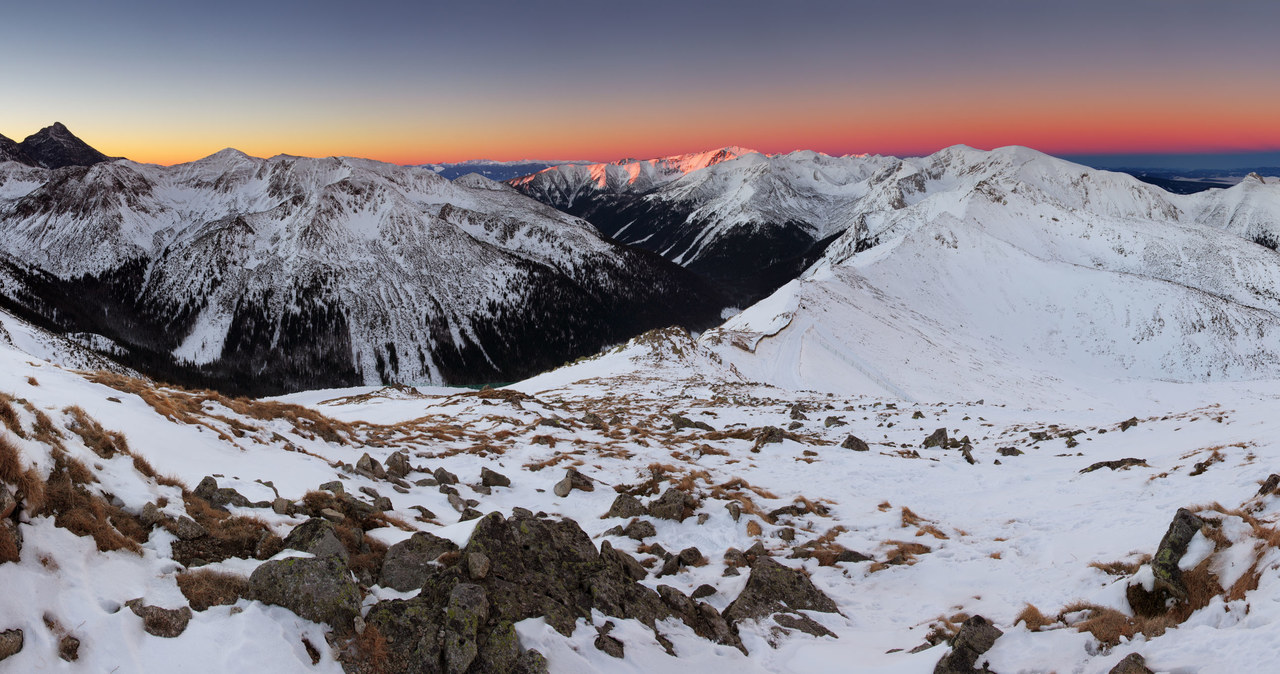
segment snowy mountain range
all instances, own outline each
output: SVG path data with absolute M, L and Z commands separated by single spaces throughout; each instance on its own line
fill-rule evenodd
M 451 180 L 473 173 L 496 181 L 505 181 L 529 175 L 551 167 L 593 163 L 586 161 L 555 161 L 530 159 L 510 161 L 498 161 L 481 159 L 450 163 L 424 164 L 420 166 Z
M 451 182 L 429 170 L 347 158 L 310 159 L 286 156 L 258 159 L 227 149 L 197 162 L 164 168 L 122 160 L 49 170 L 14 162 L 0 163 L 0 285 L 9 308 L 60 332 L 96 334 L 121 361 L 167 379 L 257 393 L 305 388 L 396 381 L 474 383 L 515 380 L 649 329 L 674 322 L 697 323 L 715 316 L 718 306 L 693 275 L 657 257 L 608 243 L 588 224 L 530 200 L 506 186 L 472 174 Z

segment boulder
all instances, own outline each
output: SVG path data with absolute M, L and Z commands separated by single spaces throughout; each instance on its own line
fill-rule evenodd
M 249 581 L 249 597 L 267 604 L 281 606 L 309 620 L 327 624 L 340 631 L 348 631 L 352 628 L 354 619 L 360 614 L 361 596 L 359 588 L 353 580 L 346 564 L 341 558 L 332 556 L 324 558 L 290 558 L 263 563 L 251 575 Z
M 17 500 L 6 484 L 0 483 L 0 518 L 9 518 L 17 507 Z
M 608 512 L 605 513 L 604 518 L 621 518 L 628 519 L 640 516 L 646 514 L 646 510 L 639 500 L 632 495 L 623 493 L 618 495 L 615 499 Z
M 851 434 L 841 443 L 841 448 L 857 451 L 869 451 L 870 449 L 869 444 L 857 437 Z
M 511 487 L 511 481 L 507 476 L 492 470 L 486 467 L 482 467 L 480 472 L 481 484 L 486 487 Z
M 24 645 L 24 632 L 20 629 L 9 629 L 11 630 L 0 631 L 0 662 L 20 652 Z
M 219 488 L 216 479 L 211 476 L 205 476 L 194 491 L 194 495 L 203 499 L 216 509 L 226 511 L 228 506 L 232 506 L 249 508 L 254 507 L 264 508 L 270 506 L 270 502 L 253 502 L 234 489 L 229 487 Z
M 946 427 L 937 429 L 924 440 L 922 444 L 924 448 L 938 447 L 945 448 L 948 444 L 948 435 Z
M 1149 591 L 1140 583 L 1131 584 L 1126 589 L 1126 597 L 1135 613 L 1149 618 L 1165 613 L 1171 604 L 1186 601 L 1188 594 L 1179 564 L 1191 540 L 1204 525 L 1202 520 L 1185 508 L 1180 508 L 1171 522 L 1157 549 L 1151 563 L 1154 579 L 1153 588 Z
M 735 625 L 744 620 L 755 620 L 786 611 L 809 610 L 834 613 L 839 611 L 836 604 L 812 583 L 808 576 L 797 570 L 784 566 L 763 554 L 756 554 L 751 563 L 751 571 L 745 587 L 738 596 L 724 611 L 725 619 Z
M 378 479 L 384 479 L 386 476 L 386 471 L 379 461 L 373 458 L 366 452 L 360 458 L 355 465 L 356 472 L 368 477 Z
M 1144 657 L 1137 653 L 1131 653 L 1115 665 L 1107 674 L 1154 674 L 1153 670 L 1146 666 Z
M 677 488 L 672 487 L 667 489 L 660 497 L 649 504 L 648 509 L 650 515 L 657 518 L 681 521 L 692 514 L 698 505 L 697 499 L 688 493 Z
M 208 535 L 208 530 L 191 518 L 186 516 L 181 516 L 177 518 L 170 520 L 164 522 L 164 527 L 179 539 L 185 541 L 193 540 Z
M 406 592 L 420 589 L 425 582 L 439 567 L 432 563 L 442 554 L 459 549 L 452 541 L 424 532 L 417 532 L 408 539 L 390 547 L 385 554 L 379 582 L 383 586 Z
M 773 426 L 768 426 L 758 429 L 751 452 L 759 452 L 764 445 L 768 444 L 779 443 L 791 436 L 783 430 Z
M 636 519 L 627 525 L 623 530 L 623 535 L 638 541 L 647 538 L 655 536 L 657 532 L 653 524 L 649 521 Z
M 951 641 L 952 649 L 935 665 L 934 674 L 971 674 L 976 671 L 986 671 L 985 667 L 981 670 L 977 670 L 975 666 L 980 656 L 988 651 L 1003 633 L 989 621 L 980 615 L 975 615 L 966 620 L 961 626 L 955 637 Z
M 458 483 L 458 479 L 456 475 L 446 470 L 442 467 L 438 467 L 433 473 L 433 476 L 439 485 L 453 485 Z
M 349 559 L 348 551 L 337 535 L 334 525 L 329 520 L 318 518 L 312 518 L 295 527 L 285 538 L 283 544 L 285 548 L 311 553 L 318 557 L 337 556 L 345 562 Z
M 174 638 L 180 635 L 185 631 L 192 616 L 192 609 L 185 606 L 179 609 L 166 609 L 154 606 L 148 606 L 139 598 L 125 603 L 134 614 L 142 618 L 144 630 L 154 636 L 165 638 Z
M 59 641 L 59 649 L 58 651 L 60 659 L 69 662 L 74 662 L 78 660 L 79 654 L 79 650 L 81 643 L 79 639 L 71 635 L 65 635 Z
M 693 428 L 710 432 L 715 430 L 711 425 L 701 421 L 695 421 L 678 414 L 669 415 L 673 425 L 672 430 L 677 431 L 690 428 Z
M 576 489 L 577 490 L 589 492 L 594 491 L 594 482 L 589 478 L 582 474 L 574 468 L 567 468 L 565 477 L 553 486 L 553 492 L 560 497 L 567 497 L 570 492 Z
M 410 462 L 408 453 L 404 450 L 400 450 L 393 453 L 386 459 L 385 466 L 387 474 L 397 478 L 404 478 L 412 469 Z

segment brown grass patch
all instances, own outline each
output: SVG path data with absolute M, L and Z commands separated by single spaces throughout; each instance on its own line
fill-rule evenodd
M 1090 562 L 1088 566 L 1099 570 L 1108 575 L 1122 577 L 1130 576 L 1137 572 L 1142 565 L 1147 563 L 1152 559 L 1151 555 L 1144 553 L 1135 560 L 1130 562 L 1118 561 L 1105 563 L 1095 562 Z
M 8 394 L 0 393 L 0 422 L 13 433 L 20 438 L 27 440 L 28 436 L 21 422 L 13 405 L 14 398 Z
M 248 580 L 238 575 L 208 570 L 196 570 L 179 573 L 176 578 L 179 589 L 187 599 L 191 608 L 197 611 L 203 611 L 213 606 L 228 605 L 233 604 L 248 593 L 249 585 Z
M 43 509 L 45 501 L 45 484 L 35 467 L 24 466 L 17 448 L 6 438 L 0 436 L 0 481 L 16 486 L 16 499 L 30 512 L 38 512 Z
M 46 485 L 45 494 L 46 501 L 41 514 L 53 516 L 56 525 L 66 529 L 79 536 L 92 536 L 99 551 L 126 550 L 141 555 L 140 543 L 146 541 L 146 531 L 136 519 L 87 489 L 82 481 L 76 479 L 72 472 L 88 471 L 79 462 L 68 457 L 55 455 L 55 466 Z
M 1022 621 L 1029 631 L 1040 631 L 1045 627 L 1054 623 L 1055 621 L 1045 616 L 1037 607 L 1028 602 L 1014 620 L 1014 625 Z
M 371 674 L 384 674 L 389 664 L 389 654 L 387 638 L 373 625 L 368 625 L 356 638 L 355 645 L 361 667 L 359 671 Z
M 104 428 L 84 410 L 78 406 L 71 406 L 64 410 L 73 420 L 67 427 L 81 438 L 85 445 L 96 454 L 104 459 L 113 457 L 116 453 L 129 453 L 128 443 L 123 434 L 117 431 L 109 431 Z
M 0 564 L 11 562 L 18 562 L 20 558 L 20 552 L 13 534 L 8 526 L 0 523 Z
M 756 537 L 762 535 L 762 527 L 757 520 L 749 520 L 746 525 L 746 531 L 749 536 Z

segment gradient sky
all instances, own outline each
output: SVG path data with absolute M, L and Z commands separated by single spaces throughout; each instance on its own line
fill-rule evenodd
M 916 0 L 908 3 L 819 0 L 713 2 L 653 0 L 626 2 L 504 1 L 243 1 L 17 0 L 0 9 L 6 29 L 0 44 L 0 133 L 19 140 L 56 119 L 106 154 L 165 164 L 196 159 L 230 145 L 251 154 L 352 155 L 405 163 L 471 159 L 651 157 L 737 144 L 768 152 L 811 149 L 832 153 L 924 154 L 959 142 L 984 148 L 1018 143 L 1053 153 L 1220 152 L 1280 149 L 1280 1 L 1131 0 L 1054 2 L 1034 0 Z

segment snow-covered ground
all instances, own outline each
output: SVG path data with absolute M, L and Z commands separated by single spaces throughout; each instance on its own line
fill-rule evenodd
M 1280 639 L 1280 596 L 1274 548 L 1252 537 L 1240 514 L 1216 514 L 1227 542 L 1208 564 L 1227 588 L 1259 559 L 1257 587 L 1230 601 L 1220 594 L 1160 636 L 1134 636 L 1109 647 L 1074 626 L 1085 614 L 1059 612 L 1078 601 L 1131 613 L 1124 594 L 1131 574 L 1110 575 L 1090 564 L 1135 563 L 1154 553 L 1174 513 L 1181 507 L 1239 508 L 1268 527 L 1276 516 L 1275 496 L 1253 498 L 1274 463 L 1280 382 L 1117 385 L 1106 405 L 1089 398 L 1048 408 L 969 400 L 919 400 L 786 389 L 743 381 L 698 353 L 697 343 L 675 331 L 649 336 L 611 354 L 521 384 L 502 395 L 455 390 L 355 389 L 300 394 L 286 398 L 353 425 L 350 444 L 334 444 L 283 418 L 259 420 L 206 400 L 192 423 L 166 418 L 139 396 L 98 383 L 7 346 L 0 346 L 0 391 L 9 395 L 25 440 L 8 427 L 0 432 L 44 476 L 53 466 L 53 449 L 35 439 L 36 409 L 61 429 L 66 453 L 84 463 L 99 481 L 86 487 L 133 514 L 167 496 L 166 514 L 182 515 L 181 490 L 140 474 L 126 456 L 105 459 L 80 441 L 69 405 L 125 436 L 131 452 L 191 488 L 209 474 L 255 501 L 280 496 L 295 503 L 322 483 L 339 479 L 350 494 L 368 486 L 391 500 L 391 515 L 412 527 L 465 541 L 469 528 L 438 488 L 413 484 L 427 472 L 411 472 L 405 494 L 346 468 L 366 452 L 379 461 L 407 448 L 417 469 L 444 468 L 460 477 L 459 495 L 508 516 L 518 507 L 576 520 L 597 545 L 604 541 L 652 565 L 645 586 L 670 585 L 687 594 L 704 583 L 716 589 L 705 601 L 723 611 L 743 588 L 748 575 L 726 576 L 725 551 L 761 543 L 784 565 L 805 570 L 841 613 L 806 613 L 837 636 L 817 637 L 751 621 L 738 626 L 748 655 L 669 625 L 676 661 L 640 622 L 613 619 L 626 656 L 617 660 L 592 646 L 598 630 L 583 619 L 570 638 L 533 618 L 517 625 L 523 647 L 543 652 L 553 672 L 688 670 L 930 672 L 949 647 L 938 637 L 966 615 L 984 615 L 1005 633 L 983 657 L 995 672 L 1105 672 L 1129 652 L 1141 652 L 1155 671 L 1239 673 L 1268 661 Z M 169 609 L 187 604 L 174 579 L 186 569 L 171 558 L 175 536 L 160 526 L 150 530 L 140 552 L 103 552 L 46 516 L 23 513 L 21 561 L 0 565 L 0 630 L 23 629 L 26 646 L 0 665 L 6 671 L 227 671 L 340 671 L 321 626 L 279 607 L 245 599 L 197 612 L 181 637 L 152 637 L 123 603 L 135 598 Z M 683 522 L 651 518 L 656 535 L 639 541 L 605 532 L 626 520 L 602 519 L 617 493 L 608 487 L 644 483 L 657 471 L 664 485 L 684 482 L 702 502 Z M 708 562 L 661 578 L 643 543 L 674 551 L 696 546 Z M 870 556 L 870 560 L 827 565 L 791 555 L 815 540 Z M 596 490 L 557 497 L 551 488 L 571 465 L 596 482 Z M 257 516 L 281 537 L 306 518 L 232 506 L 233 513 Z M 958 448 L 922 448 L 924 439 L 940 428 L 971 441 L 972 465 Z M 511 477 L 511 488 L 476 489 L 482 466 Z M 752 451 L 760 427 L 792 428 L 790 437 Z M 262 561 L 232 558 L 212 567 L 246 577 Z M 1035 632 L 1016 619 L 1030 603 L 1050 622 Z M 63 633 L 80 639 L 77 662 L 57 659 Z M 1080 472 L 1096 462 L 1141 458 L 1147 465 Z M 409 534 L 389 526 L 367 534 L 393 544 Z M 672 414 L 708 424 L 715 430 L 673 428 Z M 406 595 L 371 585 L 364 603 Z M 820 506 L 771 517 L 769 513 L 803 500 Z M 841 448 L 849 434 L 868 442 L 869 452 Z M 1212 554 L 1213 545 L 1193 542 L 1188 556 Z M 412 506 L 423 506 L 437 517 L 423 522 Z M 733 501 L 744 510 L 736 522 L 727 506 Z M 315 665 L 302 640 L 319 651 Z

